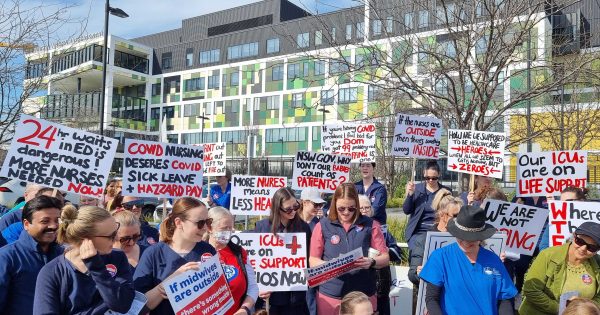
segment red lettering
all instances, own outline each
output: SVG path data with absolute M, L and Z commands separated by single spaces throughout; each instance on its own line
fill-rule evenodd
M 103 188 L 102 187 L 98 187 L 94 188 L 90 186 L 86 185 L 84 185 L 81 183 L 76 184 L 69 182 L 68 187 L 68 191 L 71 191 L 77 194 L 88 195 L 96 196 L 98 197 L 102 196 L 103 192 Z
M 550 211 L 553 219 L 556 219 L 561 218 L 564 220 L 568 219 L 567 218 L 567 208 L 568 204 L 565 202 L 564 201 L 561 205 L 561 208 L 559 209 L 556 208 L 556 203 L 552 202 L 554 203 L 550 203 Z
M 514 230 L 506 228 L 502 228 L 499 230 L 506 232 L 507 238 L 506 245 L 512 248 L 521 248 L 529 250 L 532 250 L 536 244 L 533 240 L 535 236 L 526 232 L 522 235 L 518 230 Z
M 552 160 L 554 164 L 578 163 L 583 163 L 586 161 L 585 160 L 584 156 L 580 156 L 578 152 L 573 152 L 562 151 L 558 152 L 552 152 Z
M 375 125 L 371 124 L 369 125 L 359 125 L 357 128 L 357 133 L 370 132 L 374 132 L 375 130 Z
M 137 143 L 133 142 L 135 143 L 131 143 L 127 149 L 128 153 L 132 155 L 139 154 L 143 155 L 147 155 L 162 156 L 164 152 L 162 145 L 158 144 L 151 144 Z
M 277 246 L 281 247 L 285 245 L 284 244 L 283 240 L 276 236 L 272 234 L 268 234 L 264 235 L 261 235 L 259 239 L 260 241 L 260 246 Z
M 533 194 L 533 193 L 537 194 L 542 193 L 542 178 L 536 178 L 532 179 L 528 179 L 520 180 L 518 184 L 519 192 L 520 195 L 529 194 Z
M 439 154 L 439 147 L 435 146 L 430 146 L 414 145 L 413 148 L 413 155 L 414 155 L 437 158 Z

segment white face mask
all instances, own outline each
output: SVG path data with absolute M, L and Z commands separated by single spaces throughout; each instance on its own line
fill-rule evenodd
M 230 240 L 233 232 L 231 231 L 217 231 L 219 232 L 214 232 L 212 233 L 217 242 L 221 244 L 227 244 Z

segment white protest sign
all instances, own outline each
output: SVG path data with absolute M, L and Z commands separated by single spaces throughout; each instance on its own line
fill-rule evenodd
M 287 182 L 287 177 L 234 175 L 231 184 L 231 201 L 230 210 L 233 215 L 269 215 L 271 207 L 271 198 L 278 189 L 286 186 Z
M 413 303 L 413 283 L 409 280 L 408 275 L 409 267 L 399 266 L 390 266 L 391 270 L 392 285 L 391 286 L 389 295 L 390 301 L 390 314 L 399 315 L 412 315 Z
M 507 236 L 506 245 L 508 251 L 525 255 L 533 255 L 534 252 L 549 212 L 547 209 L 528 206 L 520 204 L 507 202 L 499 200 L 493 200 L 485 199 L 481 206 L 486 212 L 487 223 L 497 228 L 499 232 L 504 232 Z
M 330 124 L 322 126 L 321 151 L 326 153 L 337 154 L 351 157 L 353 163 L 370 162 L 375 162 L 376 148 L 375 150 L 376 138 L 376 129 L 374 124 L 345 123 L 343 124 Z
M 549 242 L 550 246 L 556 246 L 564 244 L 566 241 L 579 226 L 580 225 L 585 222 L 594 222 L 600 224 L 600 203 L 596 202 L 591 202 L 573 201 L 569 202 L 563 201 L 549 201 L 548 205 L 550 214 L 549 219 Z
M 392 146 L 392 156 L 433 159 L 437 159 L 439 155 L 439 150 L 442 131 L 442 121 L 434 117 L 418 116 L 412 115 L 398 114 L 396 121 Z
M 97 198 L 102 197 L 118 144 L 117 140 L 65 126 L 22 114 L 15 128 L 15 134 L 1 170 L 0 176 L 17 179 L 82 195 L 88 195 Z
M 139 315 L 142 311 L 147 302 L 147 298 L 146 298 L 145 294 L 141 293 L 142 292 L 135 291 L 135 295 L 130 308 L 127 313 L 120 313 L 115 311 L 109 310 L 104 314 L 106 315 Z
M 260 291 L 282 292 L 295 291 L 307 291 L 306 280 L 304 274 L 304 270 L 308 265 L 308 261 L 307 257 L 308 247 L 305 233 L 278 233 L 276 236 L 271 233 L 237 233 L 232 236 L 231 241 L 235 244 L 242 246 L 247 251 L 248 257 L 248 261 L 253 267 L 256 273 L 256 278 Z
M 347 253 L 343 254 L 316 267 L 306 269 L 307 281 L 309 287 L 314 287 L 326 282 L 339 276 L 359 268 L 356 263 L 359 258 L 363 257 L 363 253 L 361 248 L 357 248 Z
M 468 130 L 456 130 L 450 129 L 448 132 L 448 170 L 458 172 L 496 178 L 502 178 L 504 162 L 504 153 L 506 138 L 505 133 L 476 131 Z
M 447 232 L 427 232 L 426 242 L 424 248 L 423 261 L 422 265 L 425 266 L 427 260 L 433 251 L 439 248 L 452 244 L 456 242 L 456 238 Z M 505 249 L 506 238 L 506 234 L 500 233 L 496 233 L 490 238 L 485 240 L 485 248 L 495 253 L 496 255 L 500 256 Z M 426 314 L 425 303 L 425 289 L 426 285 L 422 279 L 420 282 L 417 300 L 416 315 L 422 315 Z
M 140 197 L 176 198 L 185 196 L 201 198 L 202 194 L 203 158 L 203 146 L 183 145 L 146 141 L 134 139 L 125 139 L 125 153 L 123 165 L 123 195 L 130 195 Z
M 226 142 L 219 142 L 217 143 L 210 143 L 204 144 L 204 169 L 203 176 L 209 177 L 210 176 L 224 176 L 226 172 Z
M 559 194 L 565 188 L 569 186 L 580 187 L 585 187 L 587 183 L 587 151 L 549 151 L 535 153 L 531 152 L 517 154 L 517 165 L 516 169 L 517 187 L 517 196 L 525 197 L 528 196 L 543 196 Z
M 200 270 L 190 270 L 174 277 L 163 281 L 163 286 L 175 314 L 189 314 L 216 315 L 225 314 L 234 303 L 233 297 L 230 290 L 219 260 L 219 255 L 211 257 L 200 264 Z
M 294 162 L 292 189 L 299 190 L 309 187 L 313 187 L 322 192 L 329 193 L 333 193 L 340 184 L 348 181 L 349 177 L 351 158 L 346 156 L 323 153 L 303 151 L 298 151 L 296 155 Z

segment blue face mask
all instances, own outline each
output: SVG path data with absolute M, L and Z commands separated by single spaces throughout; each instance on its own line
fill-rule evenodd
M 227 244 L 230 240 L 233 232 L 231 231 L 219 231 L 217 232 L 213 232 L 212 234 L 216 241 L 221 244 Z

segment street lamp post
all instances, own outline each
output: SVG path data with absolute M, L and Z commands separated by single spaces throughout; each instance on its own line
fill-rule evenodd
M 203 138 L 204 132 L 204 121 L 209 119 L 208 117 L 204 116 L 204 114 L 197 116 L 197 118 L 201 119 L 201 141 L 203 145 L 204 143 L 204 136 Z
M 325 109 L 325 104 L 323 104 L 323 108 L 321 109 L 316 110 L 323 113 L 322 116 L 322 125 L 324 125 L 325 124 L 326 114 L 331 112 L 329 110 Z
M 102 61 L 103 65 L 102 72 L 102 87 L 100 105 L 100 135 L 103 135 L 104 127 L 104 110 L 106 94 L 106 73 L 108 54 L 108 31 L 109 13 L 118 17 L 125 18 L 129 16 L 126 12 L 118 8 L 112 8 L 109 4 L 109 0 L 106 0 L 105 5 L 105 10 L 104 33 L 103 59 Z
M 283 173 L 283 138 L 281 138 L 279 139 L 280 145 L 280 158 L 281 168 L 280 166 L 281 172 L 281 176 Z

